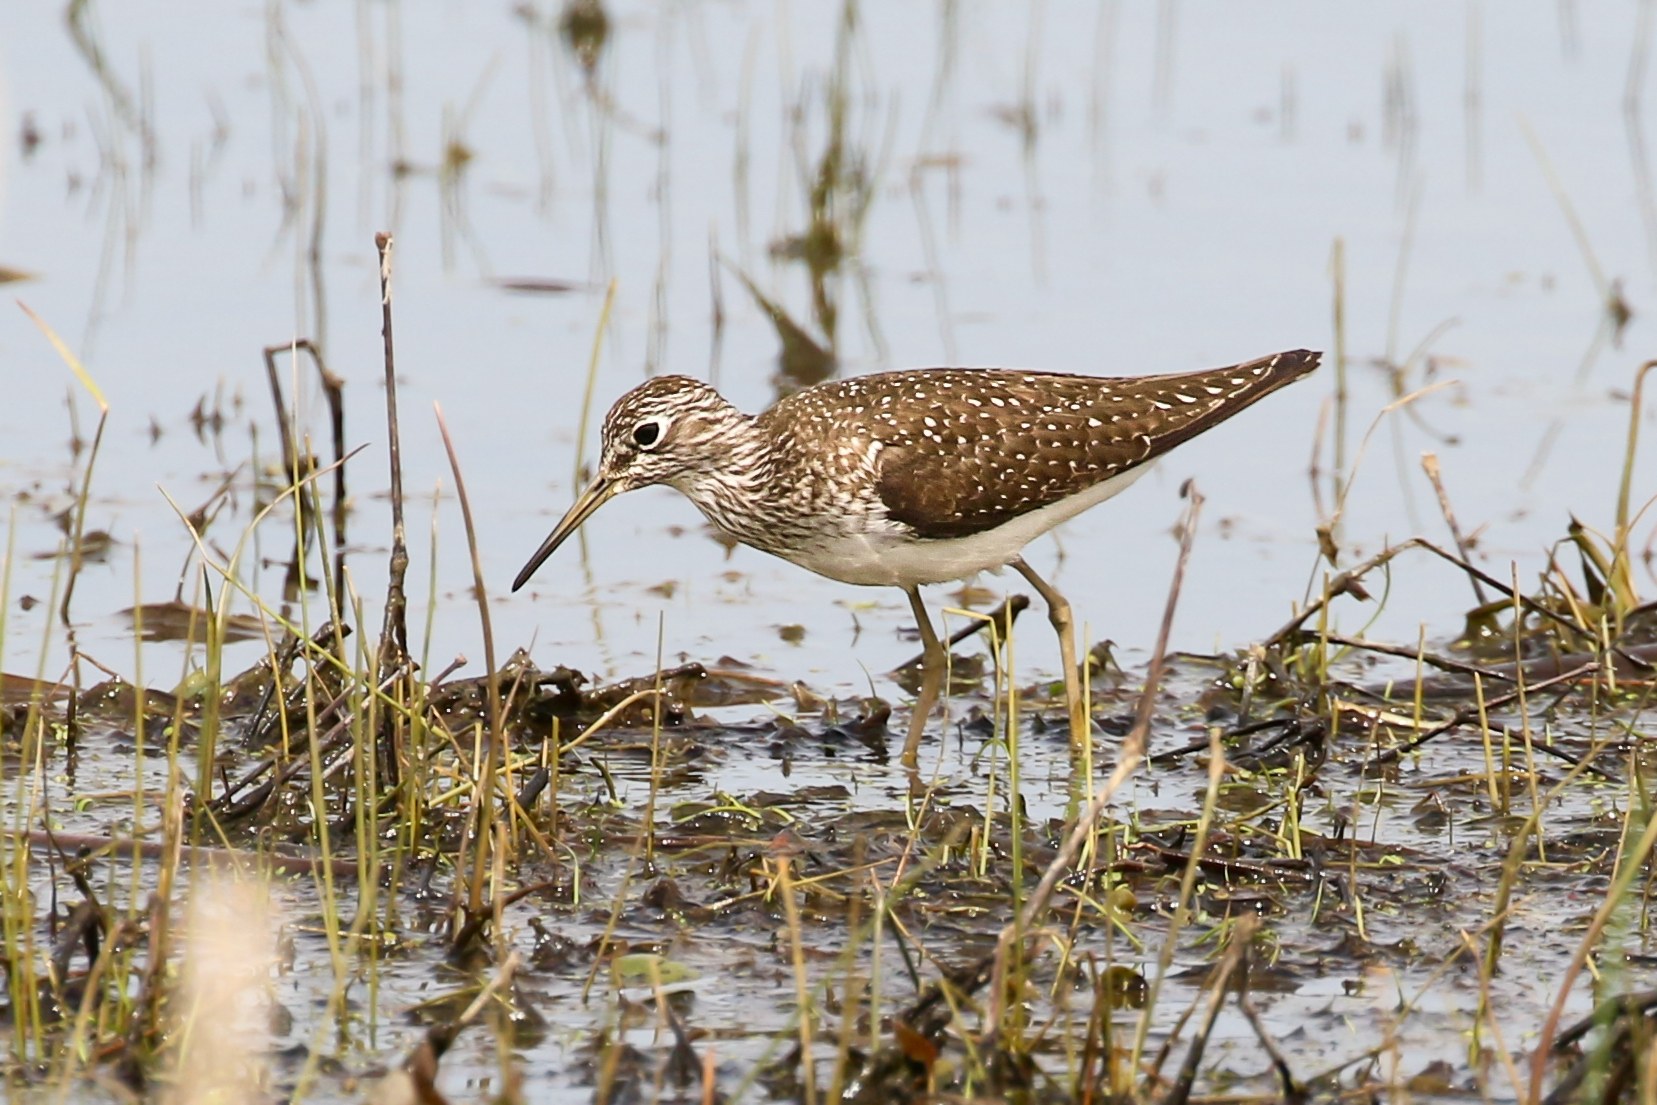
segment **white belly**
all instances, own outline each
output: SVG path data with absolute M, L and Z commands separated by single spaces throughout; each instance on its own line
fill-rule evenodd
M 966 537 L 922 540 L 877 533 L 825 539 L 788 557 L 793 562 L 829 578 L 852 584 L 908 587 L 963 579 L 978 572 L 1003 567 L 1020 556 L 1024 547 L 1037 537 L 1125 489 L 1153 466 L 1147 463 L 1105 481 L 1069 499 L 1030 512 L 990 530 Z

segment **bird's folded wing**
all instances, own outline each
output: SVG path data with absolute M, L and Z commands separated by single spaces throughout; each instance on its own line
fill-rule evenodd
M 950 373 L 946 403 L 905 405 L 902 417 L 882 423 L 884 446 L 878 459 L 878 493 L 890 519 L 905 524 L 922 538 L 964 537 L 992 529 L 1021 515 L 1065 499 L 1148 462 L 1316 368 L 1320 354 L 1296 350 L 1234 366 L 1186 374 L 1120 379 L 997 370 Z

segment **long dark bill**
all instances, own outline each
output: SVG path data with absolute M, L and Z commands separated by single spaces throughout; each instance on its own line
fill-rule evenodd
M 574 533 L 597 509 L 620 491 L 620 484 L 601 476 L 594 479 L 583 491 L 561 520 L 551 534 L 530 559 L 514 580 L 511 589 L 514 593 L 522 588 L 534 573 L 570 535 Z

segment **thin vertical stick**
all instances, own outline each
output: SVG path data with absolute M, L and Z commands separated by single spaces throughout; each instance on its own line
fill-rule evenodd
M 18 305 L 42 331 L 57 352 L 99 406 L 100 416 L 79 494 L 76 500 L 70 540 L 70 563 L 60 608 L 60 618 L 65 629 L 71 633 L 71 647 L 78 657 L 78 650 L 72 641 L 73 628 L 70 622 L 70 609 L 76 581 L 84 563 L 83 535 L 91 481 L 110 408 L 103 394 L 79 360 L 45 321 L 19 299 Z
M 491 822 L 490 809 L 494 792 L 497 762 L 502 753 L 503 735 L 501 730 L 499 676 L 496 666 L 492 625 L 472 514 L 457 456 L 440 405 L 434 403 L 435 415 L 456 485 L 473 569 L 475 594 L 479 609 L 487 673 L 489 741 L 484 763 L 484 774 L 478 789 L 477 815 L 473 835 L 477 845 L 470 891 L 469 909 L 474 913 L 481 909 L 483 878 L 487 867 L 489 849 L 483 843 Z
M 1434 487 L 1442 513 L 1462 560 L 1472 562 L 1471 548 L 1460 530 L 1442 479 L 1438 459 L 1435 453 L 1428 451 L 1422 453 L 1421 461 L 1422 467 Z M 1479 605 L 1487 605 L 1489 600 L 1477 576 L 1468 575 Z
M 1629 516 L 1631 492 L 1640 425 L 1643 414 L 1643 389 L 1646 377 L 1657 365 L 1657 360 L 1646 361 L 1637 371 L 1631 398 L 1631 415 L 1616 511 L 1613 557 L 1614 568 L 1631 591 L 1633 581 L 1628 578 L 1630 563 L 1628 544 L 1632 522 Z
M 1347 403 L 1348 399 L 1345 306 L 1346 272 L 1344 238 L 1337 237 L 1332 245 L 1331 270 L 1333 286 L 1332 320 L 1333 330 L 1335 383 L 1333 440 L 1334 446 L 1334 499 L 1339 502 L 1341 496 L 1341 485 L 1344 479 L 1346 454 Z
M 590 416 L 604 334 L 607 328 L 618 283 L 613 277 L 609 284 L 594 338 L 577 429 L 572 481 L 572 491 L 579 489 L 583 484 L 584 448 Z
M 1493 812 L 1498 812 L 1505 816 L 1507 812 L 1506 805 L 1496 779 L 1496 767 L 1482 677 L 1479 673 L 1473 673 L 1475 697 L 1482 741 L 1486 769 L 1487 791 Z
M 804 960 L 801 926 L 792 874 L 793 855 L 784 853 L 776 857 L 778 891 L 782 898 L 790 937 L 790 946 L 794 977 L 800 1057 L 801 1081 L 805 1105 L 816 1105 L 815 1065 L 812 1046 L 813 1030 L 810 998 Z
M 390 490 L 393 530 L 385 614 L 379 652 L 380 678 L 408 655 L 406 620 L 407 599 L 404 584 L 409 561 L 405 532 L 399 422 L 397 411 L 391 288 L 391 257 L 393 242 L 390 232 L 380 232 L 374 237 L 379 256 L 390 478 Z

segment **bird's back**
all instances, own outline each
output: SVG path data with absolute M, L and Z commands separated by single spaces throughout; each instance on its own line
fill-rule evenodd
M 922 538 L 957 538 L 985 532 L 1031 511 L 1056 503 L 1147 463 L 1316 368 L 1320 354 L 1294 350 L 1236 366 L 1183 374 L 1130 378 L 1095 377 L 998 369 L 919 369 L 878 374 L 822 384 L 795 394 L 758 417 L 758 425 L 773 434 L 780 457 L 834 458 L 830 468 L 862 476 L 890 519 Z

